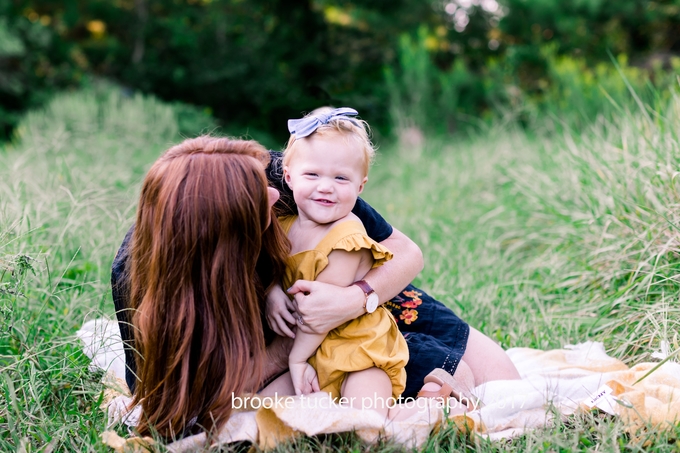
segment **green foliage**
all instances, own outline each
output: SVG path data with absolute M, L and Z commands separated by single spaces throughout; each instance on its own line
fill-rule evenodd
M 291 5 L 281 0 L 194 0 L 186 1 L 146 0 L 106 1 L 0 0 L 0 135 L 8 139 L 22 112 L 46 102 L 59 90 L 87 85 L 91 76 L 103 77 L 144 93 L 152 93 L 165 100 L 200 106 L 196 112 L 209 111 L 226 131 L 238 135 L 266 130 L 270 146 L 283 144 L 287 135 L 285 120 L 325 104 L 350 105 L 357 108 L 370 123 L 384 130 L 391 124 L 426 124 L 434 131 L 453 131 L 480 118 L 486 120 L 499 108 L 505 112 L 526 101 L 516 101 L 517 93 L 541 104 L 547 90 L 564 80 L 559 77 L 567 58 L 591 72 L 610 60 L 608 53 L 630 56 L 631 66 L 645 68 L 655 74 L 650 61 L 658 58 L 667 70 L 680 42 L 675 31 L 680 24 L 680 6 L 674 1 L 607 2 L 599 0 L 498 0 L 450 0 L 437 2 L 369 0 L 344 1 L 312 0 Z M 411 119 L 397 118 L 401 106 L 414 108 Z M 425 48 L 429 63 L 419 54 Z
M 398 53 L 398 69 L 386 68 L 385 73 L 386 83 L 390 97 L 390 117 L 394 127 L 401 128 L 415 126 L 428 132 L 443 133 L 455 131 L 461 118 L 480 113 L 482 105 L 487 104 L 486 93 L 483 80 L 475 76 L 462 60 L 456 60 L 448 70 L 443 70 L 434 64 L 427 49 L 428 33 L 427 28 L 421 27 L 415 40 L 408 35 L 402 35 Z
M 497 124 L 453 143 L 448 135 L 434 136 L 417 147 L 387 146 L 370 176 L 365 196 L 392 223 L 415 240 L 424 251 L 426 266 L 417 283 L 453 308 L 474 326 L 506 346 L 552 348 L 587 340 L 603 341 L 609 352 L 629 363 L 649 360 L 665 341 L 672 353 L 680 349 L 679 322 L 680 191 L 677 169 L 680 165 L 680 93 L 674 90 L 648 92 L 657 107 L 623 101 L 609 119 L 602 115 L 579 131 L 556 125 L 551 117 L 526 116 L 531 135 L 511 122 Z M 86 319 L 114 314 L 108 281 L 112 258 L 134 216 L 135 202 L 143 175 L 162 150 L 179 139 L 180 122 L 200 124 L 202 112 L 166 104 L 148 96 L 126 94 L 114 86 L 95 86 L 86 90 L 59 94 L 43 109 L 30 112 L 21 120 L 14 141 L 0 153 L 0 451 L 105 451 L 98 436 L 105 428 L 100 375 L 92 372 L 73 335 Z M 466 440 L 448 426 L 429 439 L 427 451 L 515 451 L 638 450 L 674 451 L 679 431 L 648 431 L 630 437 L 621 421 L 588 412 L 508 441 Z M 368 448 L 354 436 L 332 436 L 297 440 L 279 451 L 364 451 Z M 624 96 L 626 83 L 638 83 L 622 60 L 623 85 L 606 85 L 609 92 Z M 576 73 L 571 59 L 555 67 L 565 78 Z M 369 449 L 383 453 L 402 449 L 385 442 Z M 582 91 L 596 96 L 597 88 Z
M 652 110 L 660 110 L 664 109 L 671 95 L 673 87 L 677 86 L 677 77 L 680 72 L 680 58 L 673 57 L 669 60 L 670 68 L 666 69 L 659 65 L 648 68 L 630 66 L 625 55 L 620 55 L 615 59 L 589 66 L 584 58 L 555 55 L 555 48 L 551 46 L 542 49 L 542 55 L 547 67 L 547 80 L 543 80 L 543 89 L 533 96 L 529 96 L 528 103 L 534 105 L 536 115 L 548 114 L 579 130 L 596 121 L 599 115 L 611 120 L 615 114 L 645 105 Z
M 644 56 L 650 52 L 665 52 L 677 50 L 678 40 L 677 34 L 673 31 L 680 21 L 680 6 L 677 2 L 664 0 L 658 1 L 648 0 L 620 2 L 610 2 L 599 0 L 562 1 L 556 0 L 538 0 L 529 2 L 524 0 L 508 0 L 504 2 L 510 13 L 499 23 L 499 30 L 502 34 L 500 40 L 510 46 L 516 46 L 536 49 L 547 43 L 554 43 L 558 48 L 558 53 L 584 57 L 594 62 L 606 60 L 608 52 L 621 53 Z
M 527 61 L 517 48 L 508 49 L 505 57 L 489 59 L 483 69 L 475 69 L 465 64 L 463 59 L 456 59 L 450 66 L 443 68 L 435 64 L 438 51 L 432 51 L 429 44 L 436 38 L 426 29 L 421 27 L 415 39 L 408 35 L 402 35 L 396 67 L 385 70 L 385 79 L 389 94 L 391 121 L 399 137 L 400 131 L 412 125 L 427 133 L 436 134 L 455 131 L 458 125 L 472 125 L 477 129 L 484 121 L 488 125 L 499 121 L 517 121 L 523 125 L 534 124 L 546 115 L 558 119 L 554 126 L 580 130 L 602 117 L 611 120 L 614 115 L 644 105 L 644 110 L 657 111 L 665 106 L 680 73 L 680 57 L 670 57 L 666 63 L 657 59 L 649 67 L 631 66 L 625 53 L 607 61 L 591 64 L 584 58 L 558 54 L 556 45 L 545 45 L 536 49 L 536 53 L 532 55 L 533 66 L 542 68 L 534 78 L 521 78 Z
M 377 120 L 383 119 L 384 98 L 380 89 L 382 64 L 391 57 L 386 51 L 397 38 L 399 25 L 381 14 L 394 8 L 391 2 L 358 2 L 356 7 L 336 7 L 325 2 L 301 2 L 292 9 L 287 2 L 226 0 L 177 2 L 161 0 L 58 2 L 43 0 L 22 0 L 0 7 L 0 17 L 7 17 L 8 31 L 24 42 L 26 61 L 16 58 L 8 60 L 10 71 L 18 79 L 28 76 L 27 84 L 49 93 L 49 88 L 80 85 L 83 73 L 106 77 L 137 90 L 154 94 L 168 101 L 175 100 L 208 107 L 228 130 L 268 130 L 280 143 L 286 138 L 285 120 L 325 104 L 350 104 Z M 434 15 L 429 5 L 422 4 L 415 8 L 400 7 L 401 23 L 417 23 Z M 21 95 L 5 91 L 19 110 L 37 104 L 39 99 L 27 93 Z M 31 28 L 44 35 L 43 41 L 28 45 L 29 36 L 19 30 Z M 7 118 L 6 123 L 11 126 L 17 118 Z M 0 53 L 0 72 L 3 59 Z

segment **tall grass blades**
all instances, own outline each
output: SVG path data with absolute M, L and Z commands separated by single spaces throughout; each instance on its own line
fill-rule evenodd
M 598 115 L 577 131 L 558 116 L 527 116 L 531 122 L 519 127 L 512 121 L 494 123 L 478 135 L 424 135 L 416 145 L 399 144 L 385 146 L 370 177 L 365 196 L 392 224 L 413 238 L 424 250 L 426 267 L 416 283 L 453 308 L 462 317 L 506 347 L 554 348 L 590 339 L 603 341 L 609 352 L 627 362 L 653 361 L 680 349 L 680 264 L 680 94 L 674 90 L 629 94 L 634 82 L 626 78 L 615 111 Z M 0 451 L 104 451 L 98 436 L 105 428 L 100 377 L 91 371 L 73 335 L 87 317 L 114 316 L 108 281 L 112 258 L 133 218 L 139 184 L 147 168 L 169 144 L 179 141 L 178 118 L 187 112 L 143 96 L 127 96 L 110 87 L 60 95 L 44 110 L 30 113 L 20 123 L 15 141 L 0 153 Z M 443 429 L 429 440 L 428 450 L 537 451 L 672 449 L 679 432 L 628 436 L 621 422 L 590 413 L 504 443 L 481 440 L 470 443 Z M 324 439 L 302 439 L 279 450 L 366 450 L 355 437 L 331 436 Z M 399 447 L 382 443 L 371 450 L 390 452 Z M 401 105 L 399 115 L 408 114 L 415 97 Z
M 73 334 L 87 317 L 113 314 L 110 297 L 109 270 L 113 255 L 132 219 L 138 185 L 148 165 L 174 140 L 178 139 L 175 113 L 170 107 L 150 98 L 139 96 L 125 97 L 117 90 L 109 88 L 102 91 L 87 91 L 57 96 L 44 110 L 29 113 L 20 123 L 15 143 L 0 152 L 0 367 L 0 451 L 103 451 L 98 437 L 104 425 L 104 416 L 99 407 L 101 392 L 98 376 L 91 372 Z
M 442 141 L 440 136 L 429 141 L 426 153 L 388 152 L 390 163 L 378 166 L 372 175 L 370 199 L 426 250 L 426 267 L 420 282 L 457 309 L 474 324 L 507 346 L 557 347 L 587 339 L 601 340 L 614 355 L 628 362 L 651 359 L 664 345 L 671 351 L 678 349 L 680 277 L 679 251 L 680 229 L 680 153 L 678 142 L 680 98 L 676 90 L 658 94 L 667 104 L 651 114 L 635 107 L 621 111 L 611 122 L 602 118 L 578 134 L 568 128 L 559 133 L 545 120 L 536 139 L 516 129 L 499 130 L 473 140 Z M 399 195 L 394 192 L 395 183 L 402 188 Z

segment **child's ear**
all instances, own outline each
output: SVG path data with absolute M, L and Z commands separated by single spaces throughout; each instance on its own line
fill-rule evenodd
M 288 166 L 284 166 L 283 169 L 283 174 L 284 180 L 291 190 L 292 190 L 291 181 L 291 177 L 289 171 Z
M 361 183 L 359 187 L 358 194 L 362 193 L 362 192 L 367 181 L 368 181 L 368 177 L 364 177 L 364 178 Z

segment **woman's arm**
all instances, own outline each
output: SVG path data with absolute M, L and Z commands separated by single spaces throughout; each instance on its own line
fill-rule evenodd
M 126 365 L 125 376 L 130 392 L 134 393 L 136 386 L 137 379 L 136 370 L 136 350 L 134 344 L 133 328 L 131 323 L 133 311 L 130 305 L 128 261 L 129 263 L 131 240 L 134 230 L 134 225 L 132 225 L 127 232 L 120 247 L 116 254 L 112 264 L 111 275 L 111 281 L 112 295 L 122 341 L 123 341 Z
M 287 337 L 277 336 L 266 348 L 266 355 L 267 359 L 263 371 L 263 380 L 265 383 L 269 382 L 274 378 L 283 372 L 288 369 L 288 358 L 293 344 L 293 340 Z M 252 386 L 256 389 L 261 386 L 261 382 L 256 385 Z
M 317 281 L 309 281 L 299 280 L 287 291 L 293 295 L 297 313 L 305 323 L 297 327 L 299 332 L 316 333 L 327 332 L 341 324 L 365 313 L 364 307 L 365 295 L 357 285 L 341 285 L 329 284 L 317 279 Z M 390 236 L 382 242 L 394 255 L 393 259 L 379 267 L 369 271 L 364 278 L 379 296 L 381 303 L 391 299 L 410 283 L 423 268 L 423 258 L 419 247 L 406 236 L 395 228 Z

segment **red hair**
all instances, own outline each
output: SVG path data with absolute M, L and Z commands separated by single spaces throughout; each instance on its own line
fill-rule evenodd
M 232 409 L 232 397 L 257 390 L 261 384 L 265 350 L 263 307 L 265 289 L 283 275 L 289 243 L 269 207 L 265 171 L 269 158 L 268 151 L 256 142 L 204 136 L 186 141 L 167 150 L 152 166 L 143 182 L 131 250 L 131 297 L 139 382 L 136 387 L 133 403 L 141 403 L 143 415 L 138 426 L 140 434 L 149 434 L 152 430 L 164 437 L 177 437 L 194 421 L 206 430 L 219 429 L 228 419 Z

